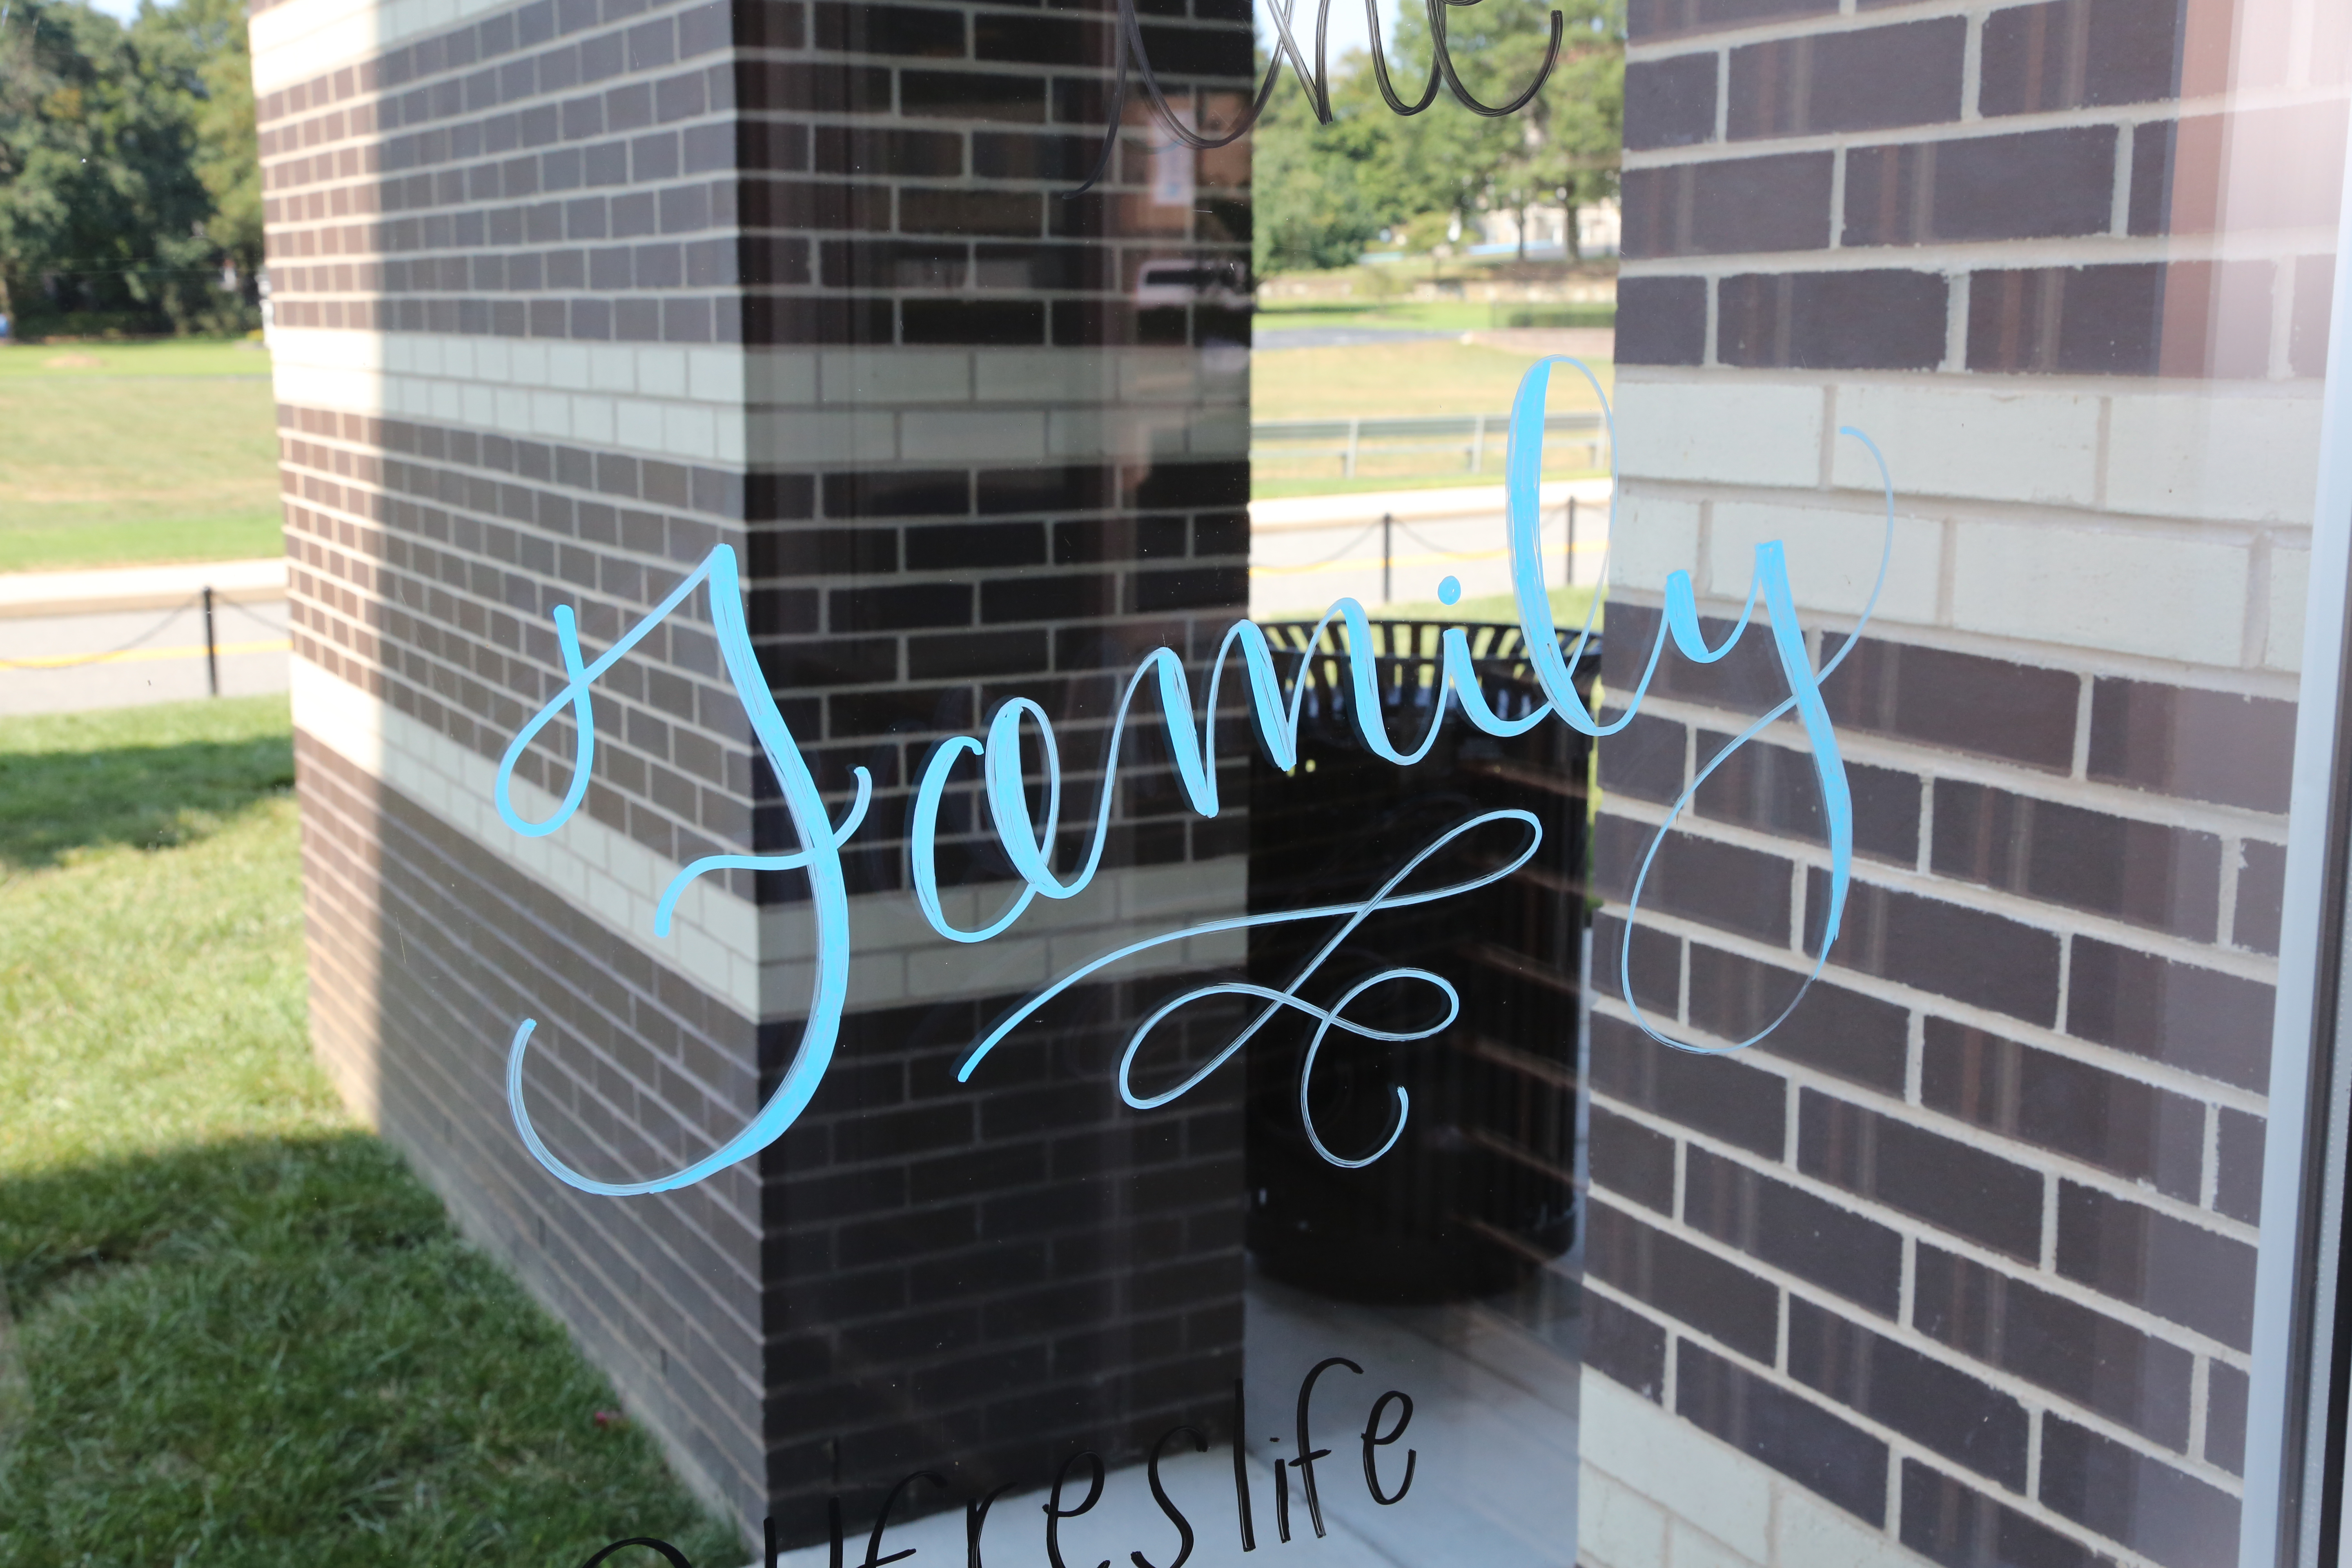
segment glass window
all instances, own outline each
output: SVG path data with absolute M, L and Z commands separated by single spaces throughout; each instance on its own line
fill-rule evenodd
M 2345 16 L 2322 0 L 1633 2 L 1550 23 L 1535 0 L 1381 12 L 1388 79 L 1314 40 L 1326 17 L 1217 0 L 1041 8 L 994 0 L 278 4 L 255 10 L 316 1047 L 343 1089 L 608 1373 L 678 1473 L 780 1562 L 1235 1563 L 1258 1551 L 1361 1565 L 2210 1564 L 2315 1561 L 2329 1522 L 2334 1070 L 2326 1034 L 2344 519 L 2316 530 L 2346 137 Z M 1391 192 L 1439 153 L 1486 171 L 1443 197 Z M 1622 43 L 1622 121 L 1595 127 Z

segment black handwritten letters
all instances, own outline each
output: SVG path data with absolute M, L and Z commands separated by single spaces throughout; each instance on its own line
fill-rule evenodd
M 1250 104 L 1231 124 L 1211 132 L 1195 128 L 1194 119 L 1173 105 L 1150 62 L 1134 0 L 1118 0 L 1116 75 L 1104 142 L 1087 179 L 1068 194 L 1076 195 L 1095 185 L 1108 169 L 1122 124 L 1130 67 L 1140 83 L 1150 117 L 1174 140 L 1197 150 L 1212 150 L 1231 144 L 1247 133 L 1265 110 L 1279 83 L 1287 60 L 1320 123 L 1331 123 L 1327 54 L 1330 0 L 1318 0 L 1311 67 L 1291 25 L 1296 0 L 1268 7 L 1275 34 L 1264 79 Z M 1365 0 L 1370 50 L 1378 87 L 1390 110 L 1402 117 L 1415 116 L 1433 105 L 1442 84 L 1465 108 L 1481 116 L 1498 118 L 1516 113 L 1532 100 L 1554 70 L 1562 43 L 1565 17 L 1557 10 L 1550 13 L 1548 49 L 1531 82 L 1517 97 L 1499 105 L 1480 100 L 1463 82 L 1450 53 L 1446 15 L 1452 7 L 1480 4 L 1483 0 L 1425 0 L 1433 58 L 1422 94 L 1409 104 L 1394 90 L 1381 38 L 1381 18 L 1374 0 Z
M 1699 787 L 1737 751 L 1784 717 L 1802 727 L 1820 792 L 1829 875 L 1813 966 L 1778 1016 L 1748 1037 L 1722 1045 L 1682 1037 L 1643 1013 L 1628 969 L 1635 943 L 1620 944 L 1617 989 L 1636 1027 L 1665 1047 L 1703 1054 L 1739 1052 L 1774 1033 L 1830 961 L 1849 891 L 1854 839 L 1852 792 L 1822 686 L 1858 645 L 1891 561 L 1895 491 L 1874 443 L 1848 426 L 1879 467 L 1885 518 L 1877 583 L 1853 629 L 1817 668 L 1796 607 L 1783 542 L 1757 542 L 1746 605 L 1719 642 L 1710 643 L 1688 571 L 1666 574 L 1664 610 L 1638 681 L 1612 697 L 1615 718 L 1596 717 L 1572 671 L 1592 635 L 1597 596 L 1571 641 L 1552 619 L 1539 533 L 1543 429 L 1552 365 L 1570 365 L 1609 412 L 1599 380 L 1580 363 L 1545 358 L 1528 370 L 1511 410 L 1506 471 L 1507 552 L 1525 658 L 1543 700 L 1508 717 L 1488 705 L 1462 626 L 1446 627 L 1428 725 L 1410 752 L 1390 736 L 1368 613 L 1352 598 L 1339 599 L 1312 629 L 1287 689 L 1265 632 L 1249 620 L 1233 623 L 1208 660 L 1206 702 L 1197 702 L 1185 658 L 1163 645 L 1139 661 L 1115 706 L 1089 833 L 1064 829 L 1060 751 L 1046 708 L 1020 695 L 998 703 L 982 736 L 950 735 L 923 763 L 908 814 L 908 869 L 918 909 L 940 939 L 982 944 L 1007 931 L 1037 900 L 1067 900 L 1086 893 L 1105 863 L 1129 724 L 1142 731 L 1155 705 L 1166 758 L 1192 810 L 1206 820 L 1222 813 L 1217 719 L 1229 707 L 1250 718 L 1267 760 L 1286 773 L 1297 766 L 1307 667 L 1328 631 L 1340 636 L 1357 732 L 1369 753 L 1404 768 L 1427 757 L 1451 711 L 1485 734 L 1506 739 L 1553 721 L 1596 741 L 1616 734 L 1637 717 L 1669 639 L 1684 659 L 1704 666 L 1727 657 L 1760 613 L 1790 694 L 1709 757 L 1649 841 L 1626 897 L 1625 924 L 1635 925 L 1656 853 Z M 703 1181 L 776 1142 L 813 1100 L 832 1060 L 850 989 L 850 905 L 841 847 L 860 827 L 874 795 L 868 770 L 856 768 L 856 797 L 837 818 L 784 720 L 750 636 L 735 552 L 722 543 L 599 657 L 587 660 L 571 605 L 551 611 L 568 681 L 515 733 L 496 773 L 492 802 L 511 830 L 529 838 L 558 833 L 585 798 L 596 751 L 593 684 L 706 585 L 711 637 L 786 806 L 799 847 L 786 853 L 706 855 L 681 867 L 655 904 L 653 936 L 667 937 L 679 899 L 696 879 L 717 871 L 794 872 L 805 878 L 815 950 L 800 1047 L 751 1121 L 682 1168 L 640 1180 L 608 1182 L 575 1171 L 541 1139 L 524 1099 L 524 1074 L 536 1019 L 523 1018 L 507 1047 L 508 1104 L 524 1147 L 554 1177 L 581 1192 L 617 1198 L 672 1191 Z M 1361 1169 L 1395 1147 L 1412 1109 L 1402 1085 L 1387 1135 L 1370 1150 L 1330 1149 L 1315 1125 L 1308 1089 L 1320 1051 L 1342 1037 L 1395 1044 L 1428 1038 L 1453 1025 L 1461 995 L 1444 975 L 1410 966 L 1375 971 L 1323 1005 L 1299 991 L 1374 914 L 1474 892 L 1507 877 L 1536 853 L 1544 829 L 1534 814 L 1511 806 L 1475 814 L 1442 831 L 1360 900 L 1207 921 L 1127 942 L 1068 969 L 998 1018 L 955 1070 L 964 1083 L 1008 1036 L 1075 986 L 1145 952 L 1291 921 L 1327 924 L 1331 934 L 1283 990 L 1234 980 L 1200 985 L 1159 1003 L 1131 1032 L 1116 1073 L 1121 1100 L 1139 1112 L 1160 1110 L 1202 1084 L 1279 1013 L 1299 1012 L 1317 1021 L 1297 1081 L 1301 1130 L 1318 1156 L 1337 1168 Z M 991 835 L 1020 887 L 984 926 L 960 925 L 941 899 L 938 857 L 941 816 L 959 771 L 977 768 Z M 1158 1026 L 1194 1002 L 1238 997 L 1254 1015 L 1203 1061 L 1162 1088 L 1137 1082 L 1137 1060 Z M 529 820 L 516 808 L 512 781 L 525 752 L 566 712 L 575 734 L 567 788 L 551 814 Z M 1436 1004 L 1434 1020 L 1412 1030 L 1383 1030 L 1348 1015 L 1358 997 L 1392 980 L 1419 987 Z M 1475 834 L 1484 870 L 1435 887 L 1412 881 L 1420 867 Z M 1221 701 L 1229 676 L 1240 681 L 1246 701 Z M 1064 843 L 1084 855 L 1074 867 L 1054 864 Z
M 1332 1451 L 1314 1445 L 1311 1408 L 1318 1383 L 1335 1368 L 1360 1376 L 1363 1369 L 1349 1358 L 1332 1355 L 1318 1363 L 1302 1379 L 1296 1400 L 1295 1458 L 1274 1461 L 1273 1473 L 1279 1540 L 1290 1542 L 1289 1508 L 1292 1470 L 1315 1536 L 1328 1535 L 1322 1485 L 1314 1467 Z M 1066 1459 L 1053 1477 L 1043 1506 L 1045 1554 L 1052 1568 L 1072 1568 L 1063 1554 L 1062 1525 L 1091 1512 L 1104 1498 L 1110 1472 L 1099 1454 L 1085 1449 Z M 1413 1402 L 1408 1394 L 1391 1388 L 1371 1402 L 1360 1434 L 1362 1470 L 1367 1489 L 1374 1503 L 1391 1507 L 1403 1500 L 1412 1486 L 1418 1453 L 1410 1448 L 1394 1492 L 1384 1490 L 1378 1469 L 1377 1451 L 1402 1440 L 1412 1417 Z M 1209 1439 L 1188 1424 L 1164 1432 L 1150 1449 L 1144 1475 L 1153 1500 L 1177 1535 L 1176 1553 L 1164 1568 L 1185 1568 L 1199 1541 L 1194 1523 L 1171 1498 L 1162 1479 L 1161 1462 L 1171 1448 L 1188 1441 L 1195 1453 L 1206 1454 Z M 1233 1459 L 1236 1530 L 1243 1552 L 1257 1551 L 1243 1383 L 1236 1379 L 1234 1390 Z M 881 1568 L 915 1555 L 913 1548 L 883 1554 L 886 1526 L 901 1500 L 919 1482 L 945 1490 L 950 1483 L 928 1468 L 909 1474 L 888 1489 L 872 1523 L 860 1568 Z M 1009 1482 L 965 1502 L 966 1568 L 986 1568 L 982 1546 L 992 1506 L 1013 1486 Z M 626 1546 L 644 1546 L 662 1555 L 671 1568 L 695 1568 L 677 1547 L 653 1538 L 632 1538 L 608 1544 L 581 1566 L 593 1568 Z M 846 1568 L 845 1511 L 839 1497 L 827 1500 L 829 1568 Z M 763 1568 L 778 1568 L 781 1553 L 773 1518 L 764 1521 Z M 1128 1552 L 1134 1568 L 1162 1568 L 1139 1547 Z M 1080 1475 L 1085 1477 L 1084 1496 L 1069 1500 Z M 1394 1420 L 1384 1432 L 1381 1427 L 1393 1408 Z M 1096 1568 L 1112 1568 L 1107 1558 Z

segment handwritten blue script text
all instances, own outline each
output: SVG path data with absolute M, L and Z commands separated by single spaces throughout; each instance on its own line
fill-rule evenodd
M 1674 1048 L 1713 1053 L 1746 1048 L 1778 1028 L 1822 971 L 1837 935 L 1850 885 L 1853 816 L 1847 775 L 1820 683 L 1844 660 L 1874 612 L 1893 542 L 1893 489 L 1874 445 L 1848 426 L 1878 463 L 1886 508 L 1886 542 L 1863 616 L 1834 655 L 1816 669 L 1796 610 L 1782 542 L 1758 543 L 1744 609 L 1718 645 L 1707 645 L 1688 572 L 1666 576 L 1664 616 L 1632 690 L 1609 696 L 1616 715 L 1603 722 L 1575 687 L 1572 673 L 1591 639 L 1599 599 L 1566 648 L 1547 594 L 1538 522 L 1545 408 L 1554 363 L 1580 373 L 1614 424 L 1600 384 L 1579 361 L 1545 359 L 1529 369 L 1514 399 L 1505 473 L 1509 566 L 1526 653 L 1543 701 L 1505 719 L 1483 697 L 1464 629 L 1448 628 L 1426 731 L 1409 748 L 1391 739 L 1381 713 L 1368 615 L 1348 597 L 1326 612 L 1286 687 L 1265 632 L 1245 619 L 1229 628 L 1208 668 L 1205 701 L 1196 704 L 1191 674 L 1172 648 L 1157 648 L 1139 662 L 1118 700 L 1096 795 L 1088 849 L 1070 868 L 1055 869 L 1064 785 L 1052 719 L 1035 700 L 1015 697 L 997 709 L 983 736 L 954 735 L 931 752 L 914 797 L 908 852 L 917 903 L 934 931 L 955 943 L 983 943 L 1010 930 L 1036 899 L 1073 900 L 1091 885 L 1105 858 L 1122 746 L 1139 699 L 1158 708 L 1159 726 L 1191 808 L 1204 818 L 1220 815 L 1217 722 L 1224 679 L 1238 667 L 1258 743 L 1278 769 L 1297 767 L 1307 658 L 1333 624 L 1343 629 L 1351 710 L 1364 747 L 1403 767 L 1430 754 L 1450 706 L 1483 733 L 1509 738 L 1553 720 L 1598 741 L 1622 731 L 1643 705 L 1670 637 L 1681 657 L 1704 665 L 1725 658 L 1762 606 L 1788 696 L 1715 753 L 1673 805 L 1638 865 L 1626 919 L 1634 921 L 1660 846 L 1705 780 L 1764 728 L 1793 713 L 1809 744 L 1829 851 L 1829 891 L 1819 950 L 1803 985 L 1772 1021 L 1742 1042 L 1714 1047 L 1671 1037 L 1642 1014 L 1621 952 L 1618 991 L 1643 1031 Z M 546 1147 L 524 1103 L 523 1072 L 535 1020 L 522 1020 L 510 1043 L 506 1087 L 524 1145 L 556 1177 L 582 1191 L 615 1197 L 679 1189 L 747 1158 L 778 1139 L 809 1105 L 832 1059 L 847 996 L 853 940 L 841 848 L 864 821 L 873 781 L 857 768 L 856 798 L 836 822 L 776 702 L 752 650 L 734 550 L 722 544 L 596 659 L 585 659 L 571 606 L 551 613 L 567 682 L 515 735 L 498 768 L 494 804 L 509 828 L 530 837 L 556 833 L 584 801 L 597 747 L 591 687 L 700 589 L 730 681 L 781 789 L 800 847 L 787 854 L 707 856 L 683 867 L 660 895 L 653 932 L 667 937 L 679 896 L 697 877 L 723 868 L 801 872 L 808 880 L 815 970 L 798 1048 L 777 1087 L 748 1124 L 701 1159 L 662 1177 L 618 1184 L 576 1173 Z M 1377 912 L 1461 896 L 1508 876 L 1536 854 L 1543 826 L 1528 812 L 1499 809 L 1472 816 L 1440 833 L 1360 901 L 1197 923 L 1108 950 L 1041 989 L 973 1045 L 957 1072 L 967 1082 L 993 1049 L 1055 997 L 1127 957 L 1193 938 L 1293 921 L 1332 921 L 1330 933 L 1285 988 L 1223 981 L 1185 992 L 1157 1006 L 1131 1033 L 1117 1073 L 1121 1099 L 1139 1111 L 1168 1105 L 1204 1081 L 1279 1013 L 1292 1009 L 1316 1021 L 1297 1081 L 1299 1115 L 1314 1149 L 1336 1166 L 1362 1167 L 1392 1149 L 1411 1112 L 1405 1089 L 1397 1088 L 1392 1126 L 1377 1148 L 1350 1153 L 1327 1148 L 1308 1110 L 1307 1085 L 1333 1031 L 1364 1040 L 1402 1042 L 1434 1037 L 1459 1016 L 1461 998 L 1446 978 L 1419 967 L 1381 970 L 1322 1005 L 1299 992 L 1360 926 Z M 949 919 L 940 894 L 937 833 L 944 795 L 966 761 L 976 760 L 991 833 L 1020 884 L 993 919 L 968 929 Z M 1221 994 L 1263 1004 L 1231 1039 L 1174 1085 L 1146 1092 L 1135 1085 L 1135 1062 L 1154 1028 L 1185 1005 Z M 527 749 L 567 710 L 576 735 L 568 786 L 556 810 L 540 821 L 525 820 L 512 801 L 512 773 Z M 1434 1023 L 1401 1032 L 1374 1029 L 1346 1016 L 1360 996 L 1391 982 L 1425 988 L 1437 1005 Z M 1408 886 L 1423 863 L 1473 835 L 1503 835 L 1516 841 L 1480 875 L 1435 887 Z M 1024 759 L 1024 741 L 1042 764 L 1034 780 Z

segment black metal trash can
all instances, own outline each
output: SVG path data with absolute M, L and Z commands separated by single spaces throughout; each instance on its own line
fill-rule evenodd
M 1272 1019 L 1248 1047 L 1249 1248 L 1266 1275 L 1330 1297 L 1373 1301 L 1437 1301 L 1505 1292 L 1573 1243 L 1577 1030 L 1580 954 L 1587 921 L 1588 802 L 1592 742 L 1554 721 L 1511 740 L 1486 736 L 1450 708 L 1439 740 L 1424 761 L 1402 768 L 1365 750 L 1351 710 L 1352 689 L 1335 628 L 1308 664 L 1297 769 L 1286 776 L 1256 753 L 1250 788 L 1251 913 L 1360 903 L 1423 847 L 1480 812 L 1516 806 L 1543 825 L 1535 856 L 1499 882 L 1456 896 L 1371 914 L 1299 989 L 1302 999 L 1328 1008 L 1360 979 L 1389 968 L 1424 968 L 1453 983 L 1461 1011 L 1444 1030 L 1418 1041 L 1378 1042 L 1334 1030 L 1323 1041 L 1305 1099 L 1318 1133 L 1333 1154 L 1356 1159 L 1378 1148 L 1394 1124 L 1399 1086 L 1411 1105 L 1396 1146 L 1362 1169 L 1337 1166 L 1312 1147 L 1300 1111 L 1299 1073 L 1317 1020 L 1293 1008 Z M 1375 622 L 1382 713 L 1397 749 L 1410 752 L 1425 733 L 1440 676 L 1441 623 Z M 1465 627 L 1488 705 L 1512 718 L 1543 702 L 1515 626 Z M 1507 821 L 1465 834 L 1420 868 L 1400 891 L 1464 880 L 1510 860 L 1526 843 L 1525 827 Z M 1286 987 L 1341 923 L 1336 919 L 1254 929 L 1247 963 L 1254 984 Z M 1390 980 L 1347 1007 L 1351 1021 L 1392 1032 L 1419 1030 L 1444 1016 L 1444 997 L 1428 984 Z M 1279 648 L 1302 651 L 1313 624 L 1268 626 Z M 1596 638 L 1575 670 L 1587 700 L 1600 663 Z

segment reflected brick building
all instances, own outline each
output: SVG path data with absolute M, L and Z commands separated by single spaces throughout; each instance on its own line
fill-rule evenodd
M 575 1334 L 699 1487 L 754 1529 L 764 1511 L 805 1540 L 835 1487 L 859 1510 L 910 1468 L 943 1468 L 959 1491 L 1037 1474 L 1078 1447 L 1121 1457 L 1171 1421 L 1219 1412 L 1240 1358 L 1239 1089 L 1143 1125 L 1119 1112 L 1107 1063 L 1136 1005 L 1118 984 L 1074 998 L 961 1089 L 951 1068 L 1004 1001 L 1127 926 L 1241 909 L 1241 814 L 1202 823 L 1137 770 L 1097 890 L 982 952 L 930 938 L 900 885 L 908 774 L 940 734 L 972 729 L 1010 683 L 1053 703 L 1074 772 L 1091 769 L 1111 691 L 1144 648 L 1213 637 L 1246 601 L 1246 322 L 1205 307 L 1135 308 L 1134 273 L 1149 258 L 1246 259 L 1246 154 L 1155 159 L 1138 117 L 1101 185 L 1074 197 L 1105 133 L 1114 41 L 1108 16 L 1002 5 L 282 2 L 254 16 L 295 643 L 294 685 L 317 1045 L 342 1087 Z M 520 838 L 492 813 L 489 783 L 509 736 L 562 680 L 549 612 L 568 603 L 600 649 L 719 543 L 743 558 L 752 635 L 784 714 L 840 811 L 857 765 L 876 781 L 870 825 L 849 847 L 859 956 L 839 1058 L 810 1113 L 761 1159 L 678 1194 L 618 1202 L 581 1197 L 530 1161 L 503 1103 L 505 1043 L 522 1016 L 541 1020 L 526 1094 L 558 1154 L 595 1177 L 645 1179 L 685 1164 L 746 1121 L 798 1043 L 811 939 L 794 878 L 739 872 L 698 882 L 669 940 L 650 934 L 651 900 L 688 859 L 793 844 L 698 608 L 673 622 L 599 686 L 597 767 L 584 812 L 551 838 Z M 1157 8 L 1143 34 L 1158 65 L 1212 119 L 1249 68 L 1248 24 L 1229 0 Z M 569 730 L 525 760 L 524 815 L 543 817 L 568 784 Z M 951 900 L 968 922 L 1004 873 L 950 847 Z

